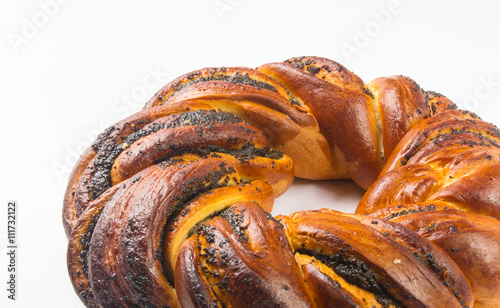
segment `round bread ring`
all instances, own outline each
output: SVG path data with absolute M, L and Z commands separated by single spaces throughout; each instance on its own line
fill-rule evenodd
M 183 75 L 166 85 L 137 113 L 108 128 L 82 155 L 71 174 L 64 197 L 63 222 L 69 241 L 67 258 L 70 277 L 77 294 L 87 307 L 434 307 L 500 307 L 500 131 L 474 114 L 460 110 L 442 94 L 422 90 L 412 79 L 403 76 L 381 77 L 366 84 L 357 76 L 335 61 L 318 57 L 300 57 L 258 67 L 206 68 Z M 286 216 L 271 217 L 273 201 L 291 186 L 294 176 L 314 180 L 350 178 L 367 191 L 353 215 L 326 209 L 302 211 Z

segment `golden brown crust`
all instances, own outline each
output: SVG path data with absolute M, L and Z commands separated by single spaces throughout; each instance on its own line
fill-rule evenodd
M 177 296 L 180 303 L 187 307 L 201 307 L 205 308 L 214 307 L 218 308 L 222 307 L 203 274 L 202 269 L 199 265 L 200 263 L 200 256 L 197 249 L 197 243 L 192 237 L 184 242 L 181 254 L 177 261 L 175 276 L 176 284 L 181 287 L 177 287 Z
M 116 186 L 107 191 L 92 203 L 80 217 L 77 222 L 72 228 L 71 236 L 69 238 L 69 242 L 67 254 L 67 262 L 68 270 L 74 289 L 84 304 L 89 307 L 99 307 L 94 295 L 92 289 L 88 271 L 88 251 L 90 247 L 90 241 L 97 221 L 105 206 L 120 187 Z
M 104 143 L 109 139 L 115 142 L 120 142 L 128 136 L 155 120 L 170 115 L 189 110 L 204 110 L 213 109 L 208 105 L 197 103 L 186 102 L 185 106 L 163 106 L 156 108 L 152 108 L 145 112 L 139 112 L 115 124 L 99 135 L 94 143 L 82 154 L 70 175 L 63 202 L 63 220 L 66 233 L 69 237 L 72 228 L 81 212 L 86 208 L 91 201 L 88 194 L 84 196 L 76 196 L 75 191 L 80 183 L 86 179 L 82 179 Z
M 375 219 L 371 217 L 357 214 L 356 218 L 361 222 L 368 227 L 373 228 L 385 235 L 390 237 L 413 253 L 441 282 L 444 285 L 451 291 L 463 306 L 471 306 L 474 300 L 470 284 L 462 272 L 459 266 L 446 254 L 437 246 L 426 240 L 402 224 L 395 223 L 389 220 L 381 219 Z
M 78 161 L 70 174 L 64 197 L 63 202 L 63 224 L 67 237 L 69 237 L 74 226 L 78 218 L 77 215 L 77 211 L 74 205 L 74 192 L 79 181 L 86 168 L 95 155 L 94 151 L 90 148 L 87 148 L 84 153 L 82 153 Z
M 165 86 L 137 113 L 107 129 L 82 156 L 71 174 L 64 200 L 63 221 L 68 237 L 68 269 L 76 292 L 88 307 L 236 307 L 331 307 L 465 307 L 500 306 L 500 221 L 500 130 L 471 113 L 455 110 L 456 106 L 441 94 L 423 91 L 412 79 L 403 76 L 381 77 L 366 84 L 356 75 L 334 61 L 318 57 L 301 57 L 252 69 L 243 67 L 202 69 L 180 77 Z M 351 179 L 368 190 L 356 210 L 358 214 L 344 214 L 330 210 L 300 212 L 274 219 L 270 214 L 274 200 L 288 189 L 294 176 L 312 179 Z
M 76 222 L 77 217 L 88 207 L 90 203 L 108 188 L 132 176 L 142 169 L 152 164 L 186 152 L 192 151 L 193 147 L 190 141 L 199 140 L 198 148 L 206 154 L 220 150 L 234 150 L 239 157 L 242 165 L 246 163 L 253 164 L 255 171 L 261 170 L 260 174 L 264 176 L 269 175 L 269 181 L 274 187 L 277 195 L 282 194 L 291 183 L 293 175 L 293 165 L 286 155 L 281 155 L 277 152 L 272 159 L 276 165 L 271 165 L 271 160 L 267 164 L 258 159 L 259 155 L 265 155 L 274 153 L 267 148 L 267 141 L 263 134 L 232 115 L 216 111 L 213 107 L 200 103 L 188 102 L 185 106 L 176 105 L 170 106 L 161 106 L 145 110 L 118 123 L 102 134 L 90 148 L 85 152 L 72 173 L 65 197 L 63 212 L 67 235 L 70 235 L 72 225 Z M 198 122 L 203 121 L 195 113 L 210 114 L 216 118 L 221 117 L 220 124 L 210 122 L 206 123 L 201 128 L 196 126 Z M 155 150 L 157 154 L 139 155 L 145 151 L 144 145 L 148 145 L 147 140 L 149 140 L 149 147 Z M 138 160 L 129 159 L 135 153 L 128 148 L 136 149 Z M 273 171 L 266 174 L 261 168 L 266 168 Z M 203 138 L 203 134 L 212 136 L 211 140 Z M 145 156 L 149 156 L 150 160 L 144 160 Z M 189 126 L 191 118 L 193 124 Z M 252 159 L 244 159 L 253 156 Z M 157 150 L 163 148 L 162 152 Z
M 407 77 L 401 76 L 395 76 L 393 77 L 384 77 L 378 78 L 370 82 L 367 86 L 374 98 L 375 109 L 378 110 L 381 125 L 383 148 L 383 152 L 389 155 L 397 144 L 409 129 L 424 118 L 430 116 L 431 110 L 424 91 L 412 80 Z
M 297 176 L 314 179 L 345 178 L 345 173 L 338 164 L 324 168 L 330 160 L 330 149 L 323 135 L 319 132 L 319 128 L 315 118 L 305 112 L 304 108 L 288 94 L 287 90 L 280 84 L 260 72 L 246 68 L 227 68 L 221 69 L 211 68 L 190 73 L 167 85 L 145 106 L 147 107 L 165 104 L 182 104 L 186 101 L 196 101 L 206 103 L 223 111 L 232 113 L 244 119 L 255 126 L 265 134 L 269 142 L 275 149 L 287 153 L 295 162 Z M 315 154 L 315 159 L 310 158 L 313 153 L 321 153 L 322 155 Z M 248 80 L 241 80 L 243 76 L 247 76 Z M 166 93 L 176 93 L 172 95 Z
M 222 306 L 245 307 L 315 307 L 313 299 L 303 280 L 299 267 L 295 261 L 291 249 L 279 223 L 267 217 L 257 205 L 252 203 L 238 203 L 227 210 L 229 215 L 220 217 L 216 217 L 209 222 L 181 248 L 176 269 L 176 287 L 182 295 L 180 299 L 181 305 L 187 306 L 194 301 L 204 302 L 201 307 L 214 303 L 214 296 Z M 199 261 L 194 268 L 191 262 L 193 258 Z M 212 292 L 208 294 L 199 290 L 209 290 L 209 285 Z
M 292 224 L 288 228 L 294 250 L 311 255 L 319 261 L 329 265 L 336 273 L 343 273 L 345 279 L 349 279 L 352 284 L 376 294 L 396 306 L 401 305 L 412 307 L 462 307 L 461 301 L 467 300 L 464 305 L 470 305 L 473 301 L 470 289 L 463 277 L 457 276 L 458 282 L 455 287 L 448 288 L 449 282 L 440 282 L 433 272 L 418 259 L 411 250 L 395 241 L 386 230 L 382 233 L 376 230 L 365 222 L 360 221 L 356 215 L 347 215 L 333 211 L 324 210 L 322 211 L 308 211 L 292 214 L 287 222 Z M 408 245 L 414 248 L 418 247 L 418 242 L 426 242 L 413 233 L 413 240 L 416 244 Z M 450 261 L 443 256 L 443 262 Z M 436 266 L 444 263 L 432 263 Z M 433 252 L 441 252 L 435 248 Z
M 340 80 L 340 84 L 344 84 L 351 80 L 356 80 L 358 85 L 345 88 L 316 77 L 308 72 L 287 63 L 272 63 L 259 67 L 259 69 L 274 78 L 286 87 L 291 94 L 302 102 L 318 122 L 320 130 L 327 140 L 334 155 L 333 159 L 337 159 L 353 180 L 361 186 L 366 188 L 375 180 L 382 167 L 382 161 L 378 144 L 378 136 L 376 118 L 371 109 L 370 97 L 363 93 L 361 79 L 341 67 L 342 79 L 337 76 L 330 78 L 335 81 Z M 330 71 L 338 76 L 339 69 L 334 69 Z M 327 70 L 325 75 L 329 75 Z
M 372 212 L 388 206 L 421 202 L 447 202 L 449 206 L 462 210 L 496 217 L 500 217 L 500 192 L 499 188 L 500 170 L 500 133 L 496 127 L 481 120 L 471 113 L 460 111 L 446 111 L 419 123 L 408 132 L 397 146 L 378 180 L 366 193 L 355 211 L 360 214 Z
M 377 178 L 384 165 L 385 157 L 389 155 L 399 141 L 410 128 L 423 119 L 447 109 L 455 108 L 454 103 L 435 93 L 426 94 L 412 79 L 401 76 L 378 78 L 366 85 L 360 78 L 336 62 L 327 59 L 315 57 L 303 57 L 288 60 L 283 63 L 272 63 L 263 65 L 257 69 L 283 84 L 288 91 L 318 122 L 320 130 L 330 145 L 332 166 L 339 166 L 347 171 L 350 177 L 363 188 L 368 188 Z
M 405 226 L 417 232 L 442 248 L 461 269 L 472 287 L 476 303 L 474 307 L 483 305 L 492 307 L 500 305 L 500 241 L 500 221 L 483 215 L 479 215 L 448 209 L 449 210 L 432 211 L 395 217 L 393 221 Z
M 304 276 L 304 279 L 312 293 L 319 308 L 320 307 L 326 307 L 331 306 L 334 302 L 336 307 L 342 307 L 351 308 L 362 307 L 364 306 L 362 300 L 355 297 L 348 291 L 342 288 L 338 282 L 333 280 L 327 275 L 322 272 L 315 266 L 309 263 L 310 264 L 302 264 L 301 268 Z
M 274 198 L 273 192 L 271 186 L 261 181 L 254 181 L 248 184 L 223 187 L 212 190 L 210 194 L 203 194 L 193 200 L 183 208 L 181 215 L 174 219 L 168 221 L 165 228 L 169 232 L 165 232 L 162 240 L 163 252 L 163 267 L 170 280 L 173 281 L 175 268 L 179 249 L 184 242 L 196 228 L 197 224 L 213 216 L 238 202 L 254 202 L 260 205 L 264 211 L 270 212 L 272 209 Z
M 356 211 L 359 214 L 371 213 L 372 217 L 383 217 L 402 224 L 420 233 L 441 247 L 463 271 L 472 288 L 477 308 L 484 305 L 498 306 L 500 302 L 500 291 L 497 287 L 500 274 L 498 255 L 500 244 L 498 234 L 500 211 L 500 132 L 496 127 L 479 119 L 476 115 L 468 112 L 448 110 L 416 124 L 402 139 L 393 152 L 378 180 L 365 194 Z
M 241 150 L 245 145 L 251 144 L 258 149 L 267 146 L 267 142 L 263 134 L 254 130 L 252 126 L 244 123 L 216 123 L 212 125 L 199 127 L 195 126 L 185 126 L 174 129 L 164 129 L 144 137 L 132 144 L 124 145 L 127 148 L 115 160 L 111 169 L 111 177 L 112 185 L 119 183 L 126 179 L 131 177 L 141 170 L 156 163 L 163 158 L 173 156 L 186 149 L 201 148 L 207 145 L 217 148 Z M 167 144 L 169 146 L 161 146 Z

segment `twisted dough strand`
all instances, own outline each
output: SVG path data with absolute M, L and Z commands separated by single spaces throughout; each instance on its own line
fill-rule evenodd
M 454 104 L 437 93 L 424 91 L 411 79 L 401 76 L 378 78 L 366 85 L 360 78 L 336 62 L 318 57 L 303 57 L 288 60 L 283 63 L 270 63 L 253 70 L 242 68 L 221 69 L 209 68 L 193 72 L 180 77 L 165 86 L 147 103 L 145 108 L 189 100 L 201 101 L 246 119 L 265 133 L 272 147 L 290 156 L 294 162 L 296 176 L 311 179 L 333 179 L 349 177 L 366 189 L 375 181 L 383 166 L 385 154 L 389 155 L 399 140 L 418 121 L 445 110 L 457 108 Z M 281 114 L 268 113 L 267 107 Z
M 500 305 L 500 225 L 499 221 L 500 133 L 493 125 L 483 122 L 473 114 L 457 110 L 453 103 L 440 94 L 424 91 L 411 79 L 401 76 L 378 78 L 367 84 L 336 62 L 319 57 L 301 57 L 256 68 L 207 68 L 181 76 L 164 87 L 137 113 L 107 129 L 81 157 L 70 178 L 64 200 L 63 221 L 69 239 L 68 268 L 75 290 L 88 307 L 256 307 L 328 307 L 332 305 L 364 307 L 475 307 Z M 274 199 L 286 191 L 295 176 L 311 179 L 351 179 L 368 190 L 357 210 L 358 215 L 325 210 L 301 212 L 275 219 L 269 213 Z

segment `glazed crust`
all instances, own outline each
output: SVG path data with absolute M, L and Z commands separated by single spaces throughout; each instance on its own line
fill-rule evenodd
M 445 271 L 451 268 L 460 273 L 458 267 L 437 248 L 429 245 L 428 241 L 407 229 L 382 221 L 372 219 L 368 221 L 360 216 L 344 214 L 329 210 L 299 212 L 291 215 L 285 222 L 292 247 L 301 254 L 306 254 L 316 258 L 315 266 L 321 262 L 331 268 L 351 284 L 369 291 L 382 298 L 379 300 L 395 306 L 418 307 L 460 307 L 462 302 L 469 306 L 473 301 L 472 292 L 464 276 L 460 274 L 442 283 L 429 266 L 420 260 L 430 253 L 437 256 L 440 261 L 436 262 L 433 256 L 432 264 L 437 272 Z M 429 252 L 421 246 L 426 245 Z
M 140 111 L 108 128 L 82 155 L 71 174 L 64 197 L 63 222 L 69 240 L 67 256 L 69 274 L 76 292 L 87 307 L 500 307 L 500 131 L 469 112 L 458 110 L 452 102 L 441 94 L 425 91 L 413 80 L 403 76 L 381 77 L 367 83 L 335 61 L 318 57 L 301 57 L 257 67 L 206 68 L 183 75 L 163 87 Z M 367 190 L 354 215 L 326 209 L 300 212 L 275 218 L 270 215 L 274 200 L 288 189 L 295 176 L 313 180 L 351 179 Z
M 267 216 L 255 203 L 237 203 L 232 207 L 228 209 L 229 214 L 214 218 L 209 222 L 181 248 L 177 262 L 175 283 L 180 295 L 179 302 L 187 307 L 195 297 L 197 301 L 205 303 L 199 306 L 207 306 L 214 303 L 221 307 L 231 306 L 236 307 L 314 307 L 314 301 L 302 277 L 299 266 L 295 261 L 290 247 L 280 224 Z M 201 295 L 198 290 L 211 290 L 210 294 Z M 193 268 L 192 263 L 194 258 L 200 266 Z M 198 283 L 192 284 L 192 279 Z
M 490 306 L 498 306 L 500 302 L 498 298 L 500 291 L 500 241 L 500 225 L 499 221 L 490 217 L 449 209 L 414 214 L 402 215 L 391 220 L 417 232 L 443 249 L 461 269 L 471 285 L 476 299 L 475 307 Z
M 355 211 L 360 214 L 372 212 L 384 207 L 421 202 L 446 202 L 451 207 L 470 212 L 483 214 L 494 217 L 500 217 L 500 166 L 499 162 L 500 152 L 500 132 L 495 126 L 479 119 L 476 115 L 463 111 L 449 111 L 428 119 L 419 123 L 407 133 L 397 146 L 378 180 L 366 193 Z

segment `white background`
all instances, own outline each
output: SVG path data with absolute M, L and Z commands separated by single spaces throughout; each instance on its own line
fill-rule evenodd
M 316 55 L 336 60 L 368 82 L 375 77 L 402 74 L 414 79 L 425 89 L 443 93 L 462 107 L 473 111 L 499 126 L 500 74 L 500 22 L 498 1 L 267 1 L 245 0 L 163 1 L 95 1 L 57 0 L 25 1 L 3 0 L 0 5 L 0 86 L 1 118 L 0 237 L 0 306 L 15 307 L 82 307 L 73 291 L 66 270 L 66 240 L 61 221 L 62 200 L 68 175 L 78 155 L 102 129 L 135 112 L 166 82 L 189 71 L 209 66 L 242 66 L 255 67 L 268 62 L 281 61 L 293 56 Z M 350 182 L 320 182 L 296 181 L 291 190 L 278 200 L 274 213 L 288 213 L 303 208 L 329 207 L 345 211 L 352 211 L 363 192 Z M 8 200 L 18 200 L 18 293 L 16 302 L 7 301 L 6 213 Z

